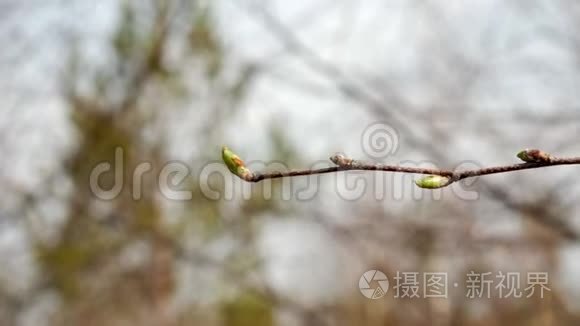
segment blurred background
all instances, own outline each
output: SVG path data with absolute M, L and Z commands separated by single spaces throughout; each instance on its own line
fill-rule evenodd
M 576 325 L 580 320 L 580 232 L 578 167 L 564 166 L 488 176 L 435 191 L 416 189 L 412 176 L 381 173 L 342 173 L 247 184 L 230 175 L 220 162 L 220 149 L 224 143 L 260 170 L 283 166 L 293 168 L 331 165 L 326 158 L 338 151 L 363 160 L 445 168 L 468 168 L 518 162 L 515 153 L 524 148 L 540 148 L 557 156 L 579 156 L 580 99 L 580 3 L 574 0 L 379 1 L 329 0 L 306 1 L 196 0 L 72 1 L 0 0 L 0 258 L 0 325 Z M 526 273 L 540 272 L 548 278 L 543 296 L 501 297 L 495 276 L 502 271 L 520 274 L 522 292 L 529 284 Z M 383 297 L 372 300 L 361 294 L 359 280 L 367 270 L 379 270 L 388 277 L 391 286 Z M 423 291 L 425 272 L 447 273 L 448 291 L 444 298 L 427 297 Z M 91 186 L 91 172 L 104 161 L 122 171 L 102 173 L 97 182 L 106 190 L 123 181 L 115 197 L 102 200 Z M 490 273 L 491 296 L 469 297 L 472 273 Z M 396 291 L 398 274 L 416 272 L 419 295 L 412 298 Z M 188 166 L 184 180 L 162 184 L 163 167 L 172 162 Z M 387 138 L 366 139 L 378 124 L 388 129 Z M 162 189 L 191 193 L 185 200 L 170 199 Z M 374 155 L 373 147 L 389 147 L 385 155 Z M 116 149 L 122 149 L 121 161 L 116 160 Z M 376 278 L 368 287 L 379 287 Z

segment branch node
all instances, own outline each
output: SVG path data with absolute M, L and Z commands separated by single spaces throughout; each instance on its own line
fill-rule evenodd
M 522 161 L 530 163 L 550 163 L 553 161 L 553 157 L 549 154 L 545 152 L 538 149 L 527 149 L 520 151 L 517 155 L 517 157 L 521 159 Z
M 348 158 L 345 156 L 341 154 L 336 154 L 332 156 L 331 155 L 330 159 L 333 163 L 340 167 L 350 167 L 352 164 L 353 163 L 353 159 Z

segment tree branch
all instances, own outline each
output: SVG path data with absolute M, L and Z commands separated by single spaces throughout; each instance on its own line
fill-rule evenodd
M 222 150 L 223 159 L 231 172 L 247 182 L 258 182 L 267 179 L 272 179 L 330 173 L 355 170 L 424 174 L 429 175 L 414 182 L 421 188 L 434 189 L 447 186 L 454 182 L 464 179 L 479 176 L 554 166 L 563 165 L 573 165 L 580 164 L 580 157 L 558 158 L 536 149 L 526 149 L 516 155 L 525 163 L 489 167 L 477 169 L 453 171 L 449 170 L 432 168 L 422 168 L 367 162 L 352 159 L 339 154 L 329 158 L 337 166 L 317 169 L 307 169 L 284 171 L 262 172 L 251 172 L 240 158 L 224 146 Z

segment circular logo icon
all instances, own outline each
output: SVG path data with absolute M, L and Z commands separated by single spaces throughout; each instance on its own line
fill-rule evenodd
M 378 270 L 369 270 L 362 275 L 359 280 L 359 288 L 361 292 L 366 298 L 373 299 L 379 299 L 384 297 L 389 287 L 389 282 L 387 276 L 382 272 Z M 378 286 L 375 285 L 376 284 L 371 282 L 376 281 L 378 284 Z M 377 286 L 372 289 L 371 285 Z
M 399 136 L 397 130 L 385 123 L 374 123 L 365 128 L 361 137 L 361 145 L 365 154 L 374 159 L 384 159 L 387 157 L 396 153 L 399 146 Z

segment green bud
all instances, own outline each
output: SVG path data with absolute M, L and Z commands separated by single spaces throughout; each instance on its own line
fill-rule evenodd
M 523 150 L 517 153 L 517 157 L 521 159 L 521 160 L 525 162 L 529 162 L 529 160 L 530 160 L 526 154 L 526 150 Z
M 245 180 L 249 180 L 252 176 L 252 172 L 247 168 L 242 160 L 233 152 L 227 147 L 223 145 L 222 150 L 222 158 L 224 162 L 228 168 L 232 173 Z
M 447 186 L 450 182 L 450 178 L 443 176 L 435 175 L 431 175 L 415 180 L 415 184 L 421 188 L 430 189 L 435 189 Z

